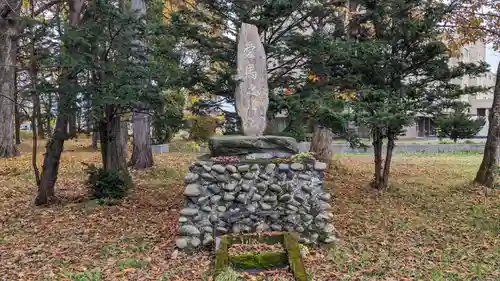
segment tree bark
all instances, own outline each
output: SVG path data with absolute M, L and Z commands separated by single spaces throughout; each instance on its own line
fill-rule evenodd
M 0 11 L 3 11 L 0 15 L 0 105 L 0 158 L 5 157 L 13 157 L 19 155 L 15 142 L 14 122 L 15 86 L 16 80 L 15 76 L 16 68 L 16 49 L 18 41 L 18 26 L 20 19 L 20 0 L 7 0 L 0 3 Z
M 97 151 L 98 149 L 99 133 L 99 132 L 94 130 L 92 133 L 92 142 L 91 146 L 94 151 Z
M 21 118 L 20 111 L 18 103 L 18 95 L 19 95 L 17 91 L 17 72 L 15 72 L 15 85 L 14 104 L 14 116 L 15 136 L 15 141 L 16 145 L 22 144 L 21 143 L 20 130 L 21 122 Z
M 382 181 L 381 186 L 377 188 L 381 190 L 386 190 L 389 184 L 389 176 L 392 159 L 393 152 L 395 145 L 395 136 L 389 132 L 388 137 L 388 141 L 385 160 L 384 165 L 382 177 Z
M 39 186 L 38 187 L 38 194 L 35 200 L 35 205 L 42 205 L 49 204 L 55 200 L 55 184 L 57 180 L 61 154 L 64 146 L 64 142 L 68 137 L 68 130 L 69 116 L 71 113 L 67 107 L 71 105 L 73 99 L 66 93 L 60 93 L 58 103 L 58 114 L 55 125 L 53 134 L 48 142 L 42 168 L 42 172 Z M 69 12 L 68 17 L 70 26 L 75 26 L 79 24 L 81 11 L 85 0 L 68 0 Z M 68 69 L 64 69 L 61 78 L 64 84 L 72 81 L 77 84 L 77 77 Z M 76 51 L 74 47 L 68 44 L 66 49 L 69 54 Z
M 101 151 L 103 168 L 106 170 L 113 170 L 121 172 L 124 175 L 128 175 L 128 172 L 126 162 L 126 157 L 122 140 L 122 127 L 120 119 L 120 115 L 117 114 L 115 106 L 107 105 L 105 110 L 106 112 L 106 121 L 100 125 L 100 135 Z
M 131 166 L 136 169 L 144 169 L 150 167 L 152 167 L 154 163 L 153 160 L 151 144 L 149 115 L 145 113 L 134 112 L 133 117 L 133 122 L 132 126 L 133 132 L 133 150 L 131 160 Z
M 125 120 L 122 120 L 120 124 L 120 133 L 122 149 L 124 154 L 124 158 L 127 159 L 128 159 L 128 124 L 129 122 Z
M 382 177 L 383 179 L 382 173 L 383 169 L 382 165 L 383 159 L 382 160 L 383 144 L 383 140 L 382 136 L 379 131 L 380 130 L 374 129 L 372 133 L 372 139 L 373 139 L 372 143 L 374 151 L 374 165 L 375 163 L 374 172 L 374 177 L 372 183 L 372 187 L 379 189 L 382 187 L 382 182 L 383 184 Z
M 498 170 L 498 157 L 500 142 L 500 61 L 497 68 L 496 82 L 494 92 L 492 108 L 489 115 L 489 126 L 487 139 L 484 150 L 483 159 L 475 178 L 474 182 L 485 186 L 492 189 L 497 183 L 498 175 L 497 168 Z
M 317 124 L 314 129 L 313 136 L 311 142 L 310 152 L 312 152 L 315 154 L 315 158 L 329 165 L 331 164 L 333 153 L 333 149 L 332 145 L 333 139 L 333 132 L 329 128 L 323 127 Z

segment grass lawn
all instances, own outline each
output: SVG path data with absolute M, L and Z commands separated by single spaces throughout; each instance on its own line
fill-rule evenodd
M 305 262 L 313 280 L 500 280 L 500 195 L 484 196 L 481 189 L 469 185 L 481 158 L 480 154 L 410 154 L 395 156 L 391 189 L 381 196 L 366 186 L 371 176 L 372 161 L 369 155 L 339 156 L 335 169 L 329 170 L 327 188 L 333 195 L 334 221 L 341 241 L 331 249 L 309 249 Z M 56 192 L 62 199 L 60 204 L 46 208 L 34 207 L 33 202 L 36 191 L 30 164 L 30 156 L 27 151 L 19 158 L 0 160 L 0 280 L 208 280 L 212 253 L 204 252 L 188 255 L 180 253 L 176 258 L 171 258 L 177 230 L 178 211 L 182 207 L 183 177 L 194 154 L 169 153 L 155 155 L 155 167 L 147 171 L 133 172 L 136 187 L 130 196 L 117 206 L 102 206 L 86 199 L 85 178 L 81 162 L 99 162 L 99 155 L 84 148 L 86 142 L 68 142 L 68 148 L 74 148 L 73 152 L 64 152 Z

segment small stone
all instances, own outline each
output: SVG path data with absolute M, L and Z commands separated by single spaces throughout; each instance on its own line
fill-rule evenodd
M 235 173 L 231 174 L 231 176 L 232 178 L 237 180 L 241 180 L 242 177 L 241 174 L 238 173 Z
M 267 231 L 269 228 L 269 226 L 265 223 L 259 223 L 256 227 L 256 232 L 258 233 Z
M 185 238 L 179 238 L 177 239 L 176 240 L 176 247 L 180 249 L 182 249 L 186 248 L 188 244 L 188 240 Z
M 326 203 L 320 203 L 319 205 L 319 209 L 322 210 L 331 210 L 332 208 L 330 204 Z
M 224 212 L 228 209 L 224 206 L 218 206 L 217 209 L 219 212 Z
M 250 191 L 251 188 L 250 185 L 246 184 L 242 184 L 241 187 L 242 190 L 246 192 Z
M 302 206 L 302 203 L 299 202 L 295 200 L 291 200 L 289 203 L 297 207 Z
M 291 196 L 288 194 L 283 194 L 283 195 L 279 197 L 279 201 L 283 202 L 287 202 L 291 200 Z
M 227 228 L 223 227 L 217 227 L 216 230 L 220 233 L 227 233 L 228 232 Z
M 171 259 L 175 260 L 176 259 L 177 259 L 179 252 L 177 249 L 173 251 L 171 255 Z
M 201 193 L 200 188 L 199 190 L 200 185 L 198 184 L 188 184 L 185 189 L 184 191 L 184 195 L 186 196 L 193 197 L 199 196 Z
M 312 187 L 307 185 L 304 185 L 301 187 L 303 191 L 309 194 L 311 194 L 312 190 Z
M 334 237 L 327 237 L 324 241 L 325 244 L 330 244 L 335 242 L 336 241 L 338 240 Z
M 203 245 L 206 246 L 212 243 L 214 240 L 212 236 L 213 235 L 207 234 L 204 236 Z
M 239 194 L 236 199 L 236 201 L 240 202 L 241 203 L 246 204 L 247 200 L 247 198 L 245 194 Z
M 256 186 L 259 191 L 264 192 L 267 188 L 267 184 L 262 182 L 260 184 L 259 182 Z
M 304 165 L 301 163 L 292 163 L 290 166 L 291 169 L 295 171 L 300 171 L 304 169 Z
M 232 184 L 227 184 L 223 186 L 223 189 L 227 191 L 234 191 L 236 187 L 236 184 L 234 184 L 230 183 Z
M 210 198 L 207 196 L 203 197 L 201 197 L 198 199 L 198 203 L 199 205 L 203 205 L 208 202 Z
M 181 210 L 180 213 L 183 216 L 194 216 L 198 214 L 198 210 L 197 209 L 189 208 L 185 208 Z
M 256 194 L 253 195 L 251 200 L 254 201 L 260 201 L 262 197 L 262 196 L 256 193 Z
M 270 175 L 271 175 L 275 173 L 276 164 L 272 163 L 269 164 L 268 163 L 265 169 L 266 173 Z
M 330 223 L 326 225 L 323 230 L 324 230 L 325 233 L 335 233 L 336 230 L 334 226 L 332 226 L 334 225 Z
M 302 203 L 306 200 L 305 199 L 301 194 L 296 194 L 294 197 L 294 199 L 300 203 Z
M 201 241 L 197 238 L 192 238 L 191 241 L 191 245 L 196 248 L 197 247 L 201 244 Z
M 194 173 L 189 173 L 185 176 L 184 181 L 186 184 L 190 184 L 195 182 L 199 179 L 199 175 Z
M 249 180 L 254 179 L 255 175 L 255 174 L 251 172 L 248 172 L 244 174 L 243 177 L 244 179 L 248 179 Z
M 249 205 L 245 208 L 249 211 L 247 212 L 254 213 L 255 213 L 256 209 L 256 206 L 254 205 Z
M 236 224 L 232 226 L 232 233 L 240 233 L 241 231 L 241 227 L 240 229 L 239 225 Z
M 282 171 L 288 171 L 290 169 L 290 165 L 285 163 L 280 163 L 278 167 L 279 170 Z
M 259 176 L 260 178 L 267 181 L 268 179 L 269 181 L 269 176 L 268 175 L 264 173 L 260 173 Z
M 298 178 L 302 180 L 310 180 L 311 178 L 311 176 L 306 174 L 299 174 Z
M 216 171 L 217 172 L 222 174 L 223 173 L 226 171 L 226 167 L 225 167 L 221 165 L 217 164 L 213 166 L 212 165 L 212 170 Z
M 226 183 L 229 182 L 229 177 L 227 175 L 223 174 L 217 174 L 215 177 L 218 181 Z
M 260 166 L 257 164 L 253 164 L 250 169 L 250 170 L 255 171 L 256 171 L 260 170 Z
M 326 223 L 322 221 L 318 221 L 315 223 L 318 229 L 324 229 L 326 227 Z
M 202 210 L 206 212 L 211 212 L 212 210 L 210 206 L 204 206 L 203 205 Z
M 319 197 L 320 200 L 325 201 L 330 201 L 331 199 L 331 195 L 328 193 L 322 193 Z
M 312 216 L 308 214 L 307 214 L 303 216 L 302 215 L 302 220 L 306 222 L 312 221 L 313 220 L 313 216 Z
M 261 202 L 263 203 L 261 203 L 261 208 L 264 210 L 268 210 L 272 209 L 272 206 L 266 203 Z
M 180 227 L 179 231 L 181 235 L 185 235 L 194 236 L 200 235 L 200 232 L 195 226 L 191 225 L 184 225 Z
M 216 194 L 220 193 L 220 187 L 216 184 L 212 184 L 208 186 L 207 189 L 214 194 Z
M 280 231 L 282 230 L 282 226 L 277 224 L 273 224 L 270 226 L 272 230 L 276 231 Z
M 311 242 L 315 242 L 319 237 L 320 236 L 316 233 L 314 233 L 310 235 Z
M 226 165 L 225 169 L 226 167 L 226 171 L 227 170 L 231 173 L 237 173 L 238 171 L 238 170 L 235 166 L 231 165 Z
M 215 215 L 211 215 L 209 218 L 210 222 L 212 223 L 216 223 L 218 221 L 218 217 L 214 214 Z
M 327 168 L 327 164 L 322 162 L 316 161 L 314 165 L 314 169 L 318 171 L 322 171 L 326 169 Z
M 181 216 L 182 217 L 179 217 L 178 221 L 181 223 L 187 222 L 189 220 L 185 217 Z
M 275 202 L 277 201 L 277 197 L 276 195 L 270 196 L 266 195 L 265 197 L 264 195 L 263 201 L 268 202 Z
M 296 231 L 300 233 L 304 232 L 305 230 L 303 227 L 299 226 L 295 228 Z
M 298 211 L 298 208 L 297 207 L 290 204 L 289 203 L 286 207 L 290 210 L 296 212 Z
M 323 213 L 321 213 L 317 215 L 315 219 L 317 221 L 324 221 L 328 220 L 328 216 Z
M 246 226 L 243 226 L 242 230 L 244 231 L 242 232 L 247 232 L 247 233 L 251 231 L 251 228 L 249 226 L 245 225 Z
M 207 172 L 210 172 L 211 171 L 211 167 L 207 165 L 202 165 L 203 169 Z
M 212 196 L 210 200 L 212 202 L 210 203 L 216 204 L 223 198 L 219 195 L 215 195 L 213 196 Z
M 242 165 L 238 166 L 238 171 L 242 172 L 246 172 L 249 171 L 250 167 L 249 165 Z
M 203 173 L 202 175 L 201 173 L 201 177 L 206 180 L 209 181 L 215 181 L 215 179 L 211 174 L 207 173 Z
M 226 201 L 233 201 L 235 200 L 235 196 L 234 195 L 230 193 L 227 193 L 225 194 L 223 199 Z
M 279 193 L 283 192 L 282 188 L 279 185 L 275 184 L 271 184 L 269 188 L 272 191 Z

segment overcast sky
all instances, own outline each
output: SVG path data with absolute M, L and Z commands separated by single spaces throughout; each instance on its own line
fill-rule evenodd
M 500 60 L 500 52 L 496 52 L 491 48 L 486 47 L 486 61 L 490 66 L 490 70 L 495 73 L 496 73 L 496 69 Z

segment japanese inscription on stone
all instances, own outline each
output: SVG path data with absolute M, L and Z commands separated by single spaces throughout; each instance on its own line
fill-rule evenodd
M 249 24 L 243 23 L 240 30 L 237 53 L 237 65 L 238 75 L 240 82 L 236 89 L 235 96 L 236 108 L 242 122 L 242 130 L 244 135 L 251 136 L 257 136 L 262 135 L 266 127 L 266 116 L 269 102 L 268 97 L 267 62 L 265 52 L 256 26 Z

